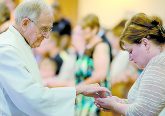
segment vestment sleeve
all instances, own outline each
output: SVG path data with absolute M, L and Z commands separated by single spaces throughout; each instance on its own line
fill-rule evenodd
M 43 86 L 42 83 L 36 81 L 32 75 L 27 69 L 26 66 L 16 51 L 14 47 L 10 46 L 0 46 L 0 83 L 4 90 L 16 107 L 28 115 L 37 116 L 59 116 L 63 114 L 69 115 L 70 116 L 74 115 L 74 106 L 76 94 L 75 88 L 73 87 L 53 88 L 48 88 Z

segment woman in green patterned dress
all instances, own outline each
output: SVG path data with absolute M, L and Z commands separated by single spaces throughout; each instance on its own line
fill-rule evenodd
M 81 37 L 83 37 L 84 45 L 85 45 L 84 48 L 83 53 L 79 54 L 78 56 L 77 65 L 77 69 L 75 74 L 76 76 L 76 82 L 77 86 L 88 84 L 98 83 L 102 86 L 109 88 L 109 84 L 108 79 L 109 69 L 111 58 L 111 47 L 107 40 L 106 36 L 104 34 L 100 36 L 98 33 L 100 28 L 99 20 L 97 16 L 92 14 L 90 14 L 81 20 L 79 24 L 81 33 Z M 99 115 L 99 111 L 97 107 L 96 107 L 94 103 L 94 99 L 89 97 L 85 97 L 80 95 L 81 96 L 77 97 L 76 111 L 76 115 L 79 116 L 97 116 Z

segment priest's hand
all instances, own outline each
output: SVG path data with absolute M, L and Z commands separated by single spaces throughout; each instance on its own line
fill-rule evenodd
M 79 95 L 77 94 L 82 94 L 86 96 L 98 98 L 104 98 L 108 96 L 111 96 L 110 92 L 107 88 L 103 87 L 102 87 L 98 84 L 90 84 L 88 85 L 81 85 L 76 87 L 76 94 Z

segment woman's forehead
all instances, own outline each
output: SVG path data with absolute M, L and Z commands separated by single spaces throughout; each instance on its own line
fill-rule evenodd
M 132 44 L 124 42 L 123 48 L 126 50 L 128 50 L 132 48 L 133 48 L 134 44 Z

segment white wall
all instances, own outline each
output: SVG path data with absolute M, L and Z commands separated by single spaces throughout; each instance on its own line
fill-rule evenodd
M 90 13 L 94 13 L 99 16 L 101 24 L 106 27 L 109 28 L 110 28 L 120 21 L 122 18 L 126 17 L 130 17 L 129 15 L 133 16 L 132 15 L 138 12 L 142 12 L 146 13 L 150 15 L 156 15 L 160 16 L 165 22 L 165 0 L 79 0 L 78 9 L 78 20 L 79 20 L 86 15 Z

